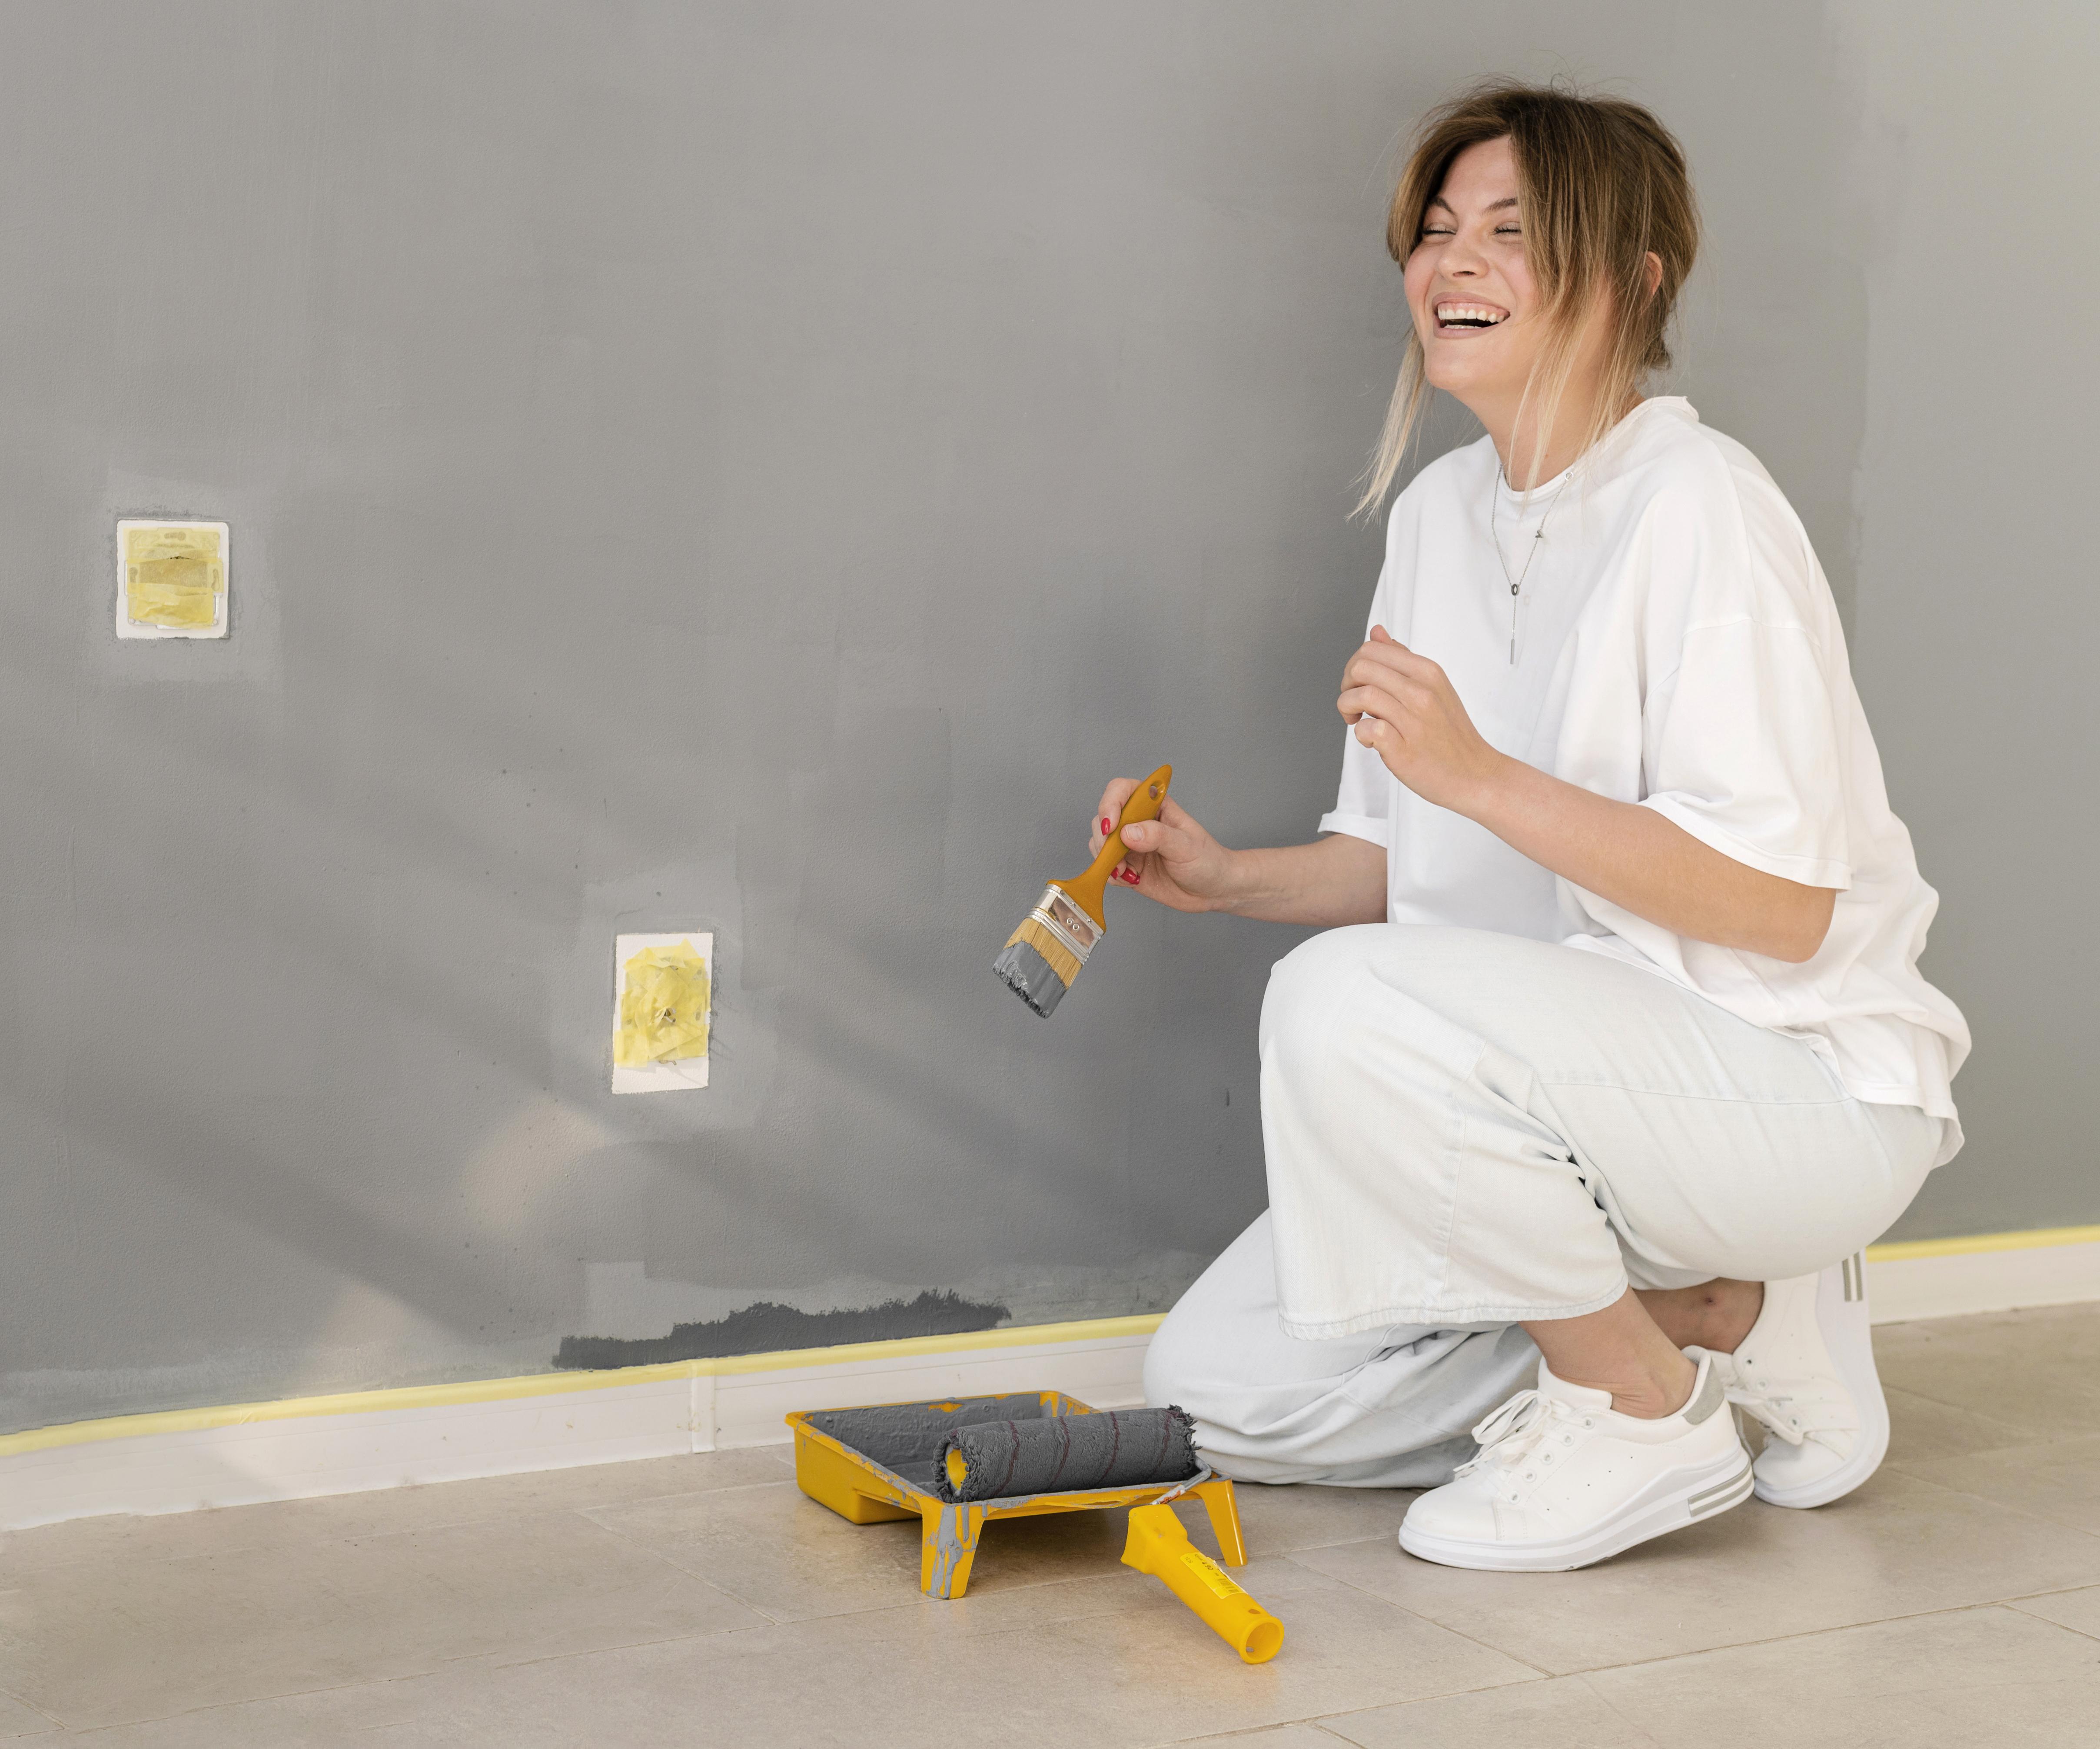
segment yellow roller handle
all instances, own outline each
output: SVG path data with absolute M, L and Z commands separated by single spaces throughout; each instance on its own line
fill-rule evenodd
M 1156 818 L 1163 803 L 1172 774 L 1171 765 L 1163 765 L 1138 786 L 1125 806 L 1117 825 L 1089 869 L 1074 880 L 1053 881 L 1105 930 L 1104 902 L 1105 886 L 1110 872 L 1125 855 L 1121 828 Z
M 1160 1579 L 1174 1594 L 1251 1663 L 1266 1662 L 1281 1649 L 1286 1634 L 1282 1625 L 1209 1558 L 1194 1548 L 1170 1506 L 1163 1504 L 1132 1508 L 1123 1563 Z

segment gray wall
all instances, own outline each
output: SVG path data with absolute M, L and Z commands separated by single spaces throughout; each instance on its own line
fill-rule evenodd
M 1689 301 L 1682 386 L 1764 457 L 1807 518 L 1847 613 L 1895 794 L 1948 903 L 1928 963 L 1978 1022 L 1979 1058 L 1959 1084 L 1973 1142 L 1903 1228 L 1915 1234 L 2100 1219 L 2071 1114 L 2095 986 L 2075 888 L 2089 863 L 2093 559 L 2072 510 L 2090 468 L 2092 254 L 2073 170 L 2093 161 L 2088 8 L 1977 19 L 1908 6 L 1211 4 L 630 4 L 77 0 L 0 7 L 0 659 L 5 665 L 0 1251 L 5 1427 L 156 1407 L 541 1369 L 566 1336 L 644 1338 L 764 1302 L 814 1314 L 948 1288 L 1025 1321 L 1159 1308 L 1263 1204 L 1251 1036 L 1265 969 L 1295 933 L 1118 905 L 1110 942 L 1052 1022 L 1035 1020 L 991 979 L 988 961 L 1046 876 L 1078 867 L 1087 810 L 1106 775 L 1176 761 L 1177 794 L 1230 841 L 1303 838 L 1332 791 L 1332 677 L 1361 626 L 1378 536 L 1343 516 L 1396 360 L 1402 307 L 1378 239 L 1395 136 L 1450 83 L 1489 67 L 1610 79 L 1680 128 L 1698 167 L 1713 245 Z M 617 1102 L 604 1089 L 614 930 L 713 928 L 721 951 L 712 1089 Z M 138 512 L 224 517 L 234 525 L 235 634 L 223 645 L 116 643 L 108 629 L 113 520 Z M 2048 314 L 1992 324 L 1979 298 L 2010 287 Z

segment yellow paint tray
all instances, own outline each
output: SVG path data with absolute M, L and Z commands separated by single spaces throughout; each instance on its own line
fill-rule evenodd
M 818 1422 L 862 1416 L 858 1409 L 797 1411 L 785 1417 L 794 1433 L 797 1482 L 804 1493 L 858 1526 L 918 1517 L 922 1525 L 921 1589 L 942 1599 L 963 1597 L 983 1527 L 989 1520 L 1148 1504 L 1159 1499 L 1173 1484 L 1050 1493 L 951 1504 L 932 1492 L 930 1477 L 939 1436 L 919 1455 L 885 1451 L 887 1463 L 827 1431 Z M 1054 1390 L 866 1407 L 952 1418 L 957 1425 L 982 1420 L 1096 1413 L 1090 1406 Z M 1231 1482 L 1214 1477 L 1187 1490 L 1203 1502 L 1225 1565 L 1244 1565 L 1245 1552 Z

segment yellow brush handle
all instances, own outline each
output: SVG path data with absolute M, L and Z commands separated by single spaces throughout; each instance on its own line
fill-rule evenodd
M 1162 806 L 1173 771 L 1171 765 L 1163 765 L 1137 787 L 1122 812 L 1116 830 L 1110 834 L 1092 866 L 1077 879 L 1055 882 L 1105 930 L 1104 901 L 1105 887 L 1110 872 L 1125 855 L 1121 828 L 1132 824 L 1154 819 Z

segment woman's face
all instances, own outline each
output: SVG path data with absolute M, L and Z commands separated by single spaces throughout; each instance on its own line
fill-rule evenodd
M 1405 289 L 1424 353 L 1427 380 L 1485 416 L 1489 409 L 1520 398 L 1538 349 L 1538 299 L 1525 253 L 1516 169 L 1509 139 L 1502 138 L 1470 146 L 1455 157 L 1423 217 L 1422 236 L 1404 265 Z

